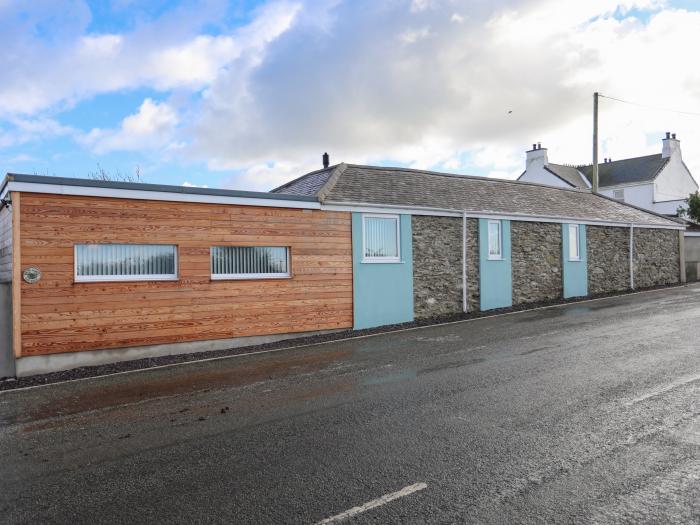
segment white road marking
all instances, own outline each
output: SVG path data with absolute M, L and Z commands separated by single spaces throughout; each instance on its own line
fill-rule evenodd
M 643 395 L 633 399 L 625 404 L 629 406 L 637 403 L 663 394 L 678 387 L 700 380 L 700 374 L 697 375 L 682 377 L 665 386 L 652 390 Z
M 409 495 L 427 488 L 427 484 L 421 482 L 406 487 L 396 492 L 388 494 L 359 506 L 350 509 L 342 513 L 335 515 L 318 522 L 314 525 L 323 525 L 332 523 L 336 523 L 372 509 L 386 504 L 392 501 Z

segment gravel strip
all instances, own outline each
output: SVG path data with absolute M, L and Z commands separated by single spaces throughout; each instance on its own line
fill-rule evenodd
M 84 367 L 15 379 L 0 380 L 0 391 L 61 382 L 78 379 L 96 377 L 122 372 L 146 369 L 158 366 L 203 360 L 212 358 L 232 356 L 270 350 L 275 350 L 308 345 L 368 335 L 384 333 L 410 328 L 434 325 L 464 320 L 488 317 L 505 313 L 530 310 L 542 307 L 579 302 L 592 299 L 621 296 L 644 291 L 686 286 L 684 285 L 673 285 L 659 286 L 631 291 L 599 294 L 583 298 L 561 299 L 551 301 L 521 304 L 513 307 L 489 310 L 485 312 L 462 313 L 423 319 L 410 322 L 359 330 L 349 330 L 311 336 L 302 336 L 270 343 L 227 349 L 141 359 L 88 367 Z

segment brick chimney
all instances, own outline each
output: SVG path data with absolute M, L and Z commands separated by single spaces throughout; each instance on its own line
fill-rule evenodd
M 530 170 L 532 168 L 543 168 L 548 165 L 547 148 L 542 148 L 541 143 L 536 143 L 538 144 L 533 144 L 533 148 L 526 152 L 526 170 Z
M 680 141 L 676 137 L 675 133 L 666 132 L 666 137 L 662 141 L 662 158 L 667 158 L 675 155 L 681 157 Z

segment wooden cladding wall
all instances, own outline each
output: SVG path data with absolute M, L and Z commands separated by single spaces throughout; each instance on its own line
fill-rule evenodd
M 12 213 L 7 207 L 0 209 L 0 283 L 12 281 Z
M 25 356 L 168 343 L 345 328 L 352 327 L 352 286 L 351 219 L 349 213 L 324 211 L 33 194 L 25 193 L 22 197 L 20 228 L 22 267 L 37 266 L 44 273 L 41 281 L 33 285 L 21 282 L 21 355 Z M 178 246 L 179 280 L 164 282 L 74 283 L 74 247 L 75 243 L 137 243 L 174 244 Z M 290 246 L 292 279 L 214 281 L 210 280 L 210 249 L 211 245 Z

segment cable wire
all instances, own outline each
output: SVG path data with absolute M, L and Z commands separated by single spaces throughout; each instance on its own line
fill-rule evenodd
M 694 116 L 700 116 L 700 112 L 692 112 L 667 108 L 663 108 L 639 103 L 621 99 L 605 95 L 599 93 L 599 97 L 604 98 L 623 103 L 637 106 L 655 110 L 660 111 L 676 113 Z

